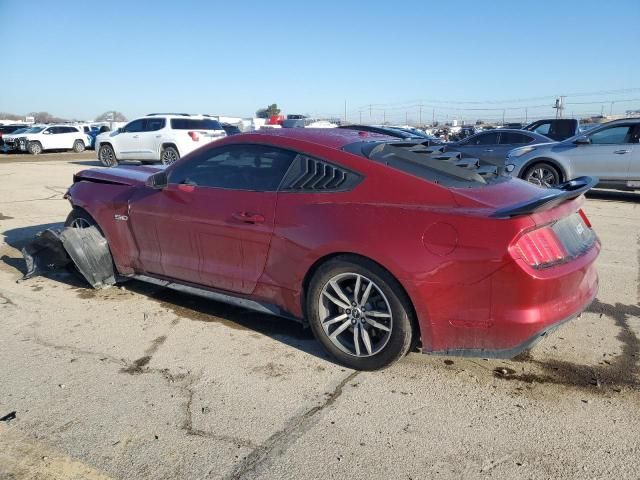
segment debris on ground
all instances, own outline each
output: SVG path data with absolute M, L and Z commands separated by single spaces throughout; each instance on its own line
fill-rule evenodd
M 16 417 L 17 412 L 15 411 L 13 411 L 0 418 L 0 422 L 8 422 L 17 418 Z
M 99 289 L 108 287 L 116 283 L 112 257 L 106 240 L 95 226 L 87 228 L 76 228 L 66 227 L 62 229 L 48 229 L 37 234 L 34 240 L 21 250 L 27 265 L 27 273 L 22 277 L 21 281 L 40 275 L 46 272 L 68 267 L 74 265 L 79 273 L 84 277 L 93 288 Z

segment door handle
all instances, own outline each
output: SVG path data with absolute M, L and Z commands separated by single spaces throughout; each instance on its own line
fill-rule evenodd
M 260 214 L 248 212 L 236 212 L 231 215 L 233 219 L 244 223 L 251 224 L 265 223 L 265 218 Z
M 630 152 L 630 150 L 624 149 L 620 149 L 622 150 L 617 150 L 612 153 L 619 154 L 625 154 Z

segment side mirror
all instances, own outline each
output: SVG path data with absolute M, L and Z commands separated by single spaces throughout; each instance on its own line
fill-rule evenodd
M 581 136 L 577 138 L 576 138 L 573 143 L 577 145 L 584 145 L 591 144 L 591 140 L 586 136 Z
M 146 180 L 145 185 L 150 188 L 158 190 L 161 190 L 167 187 L 168 183 L 168 179 L 166 171 L 161 171 L 152 175 Z
M 116 131 L 117 134 L 123 133 L 124 131 L 124 129 L 122 128 L 118 128 Z
M 43 130 L 42 134 L 48 135 L 52 133 L 49 131 L 44 131 Z

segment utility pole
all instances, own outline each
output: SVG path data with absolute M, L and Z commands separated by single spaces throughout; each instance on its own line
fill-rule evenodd
M 372 114 L 372 106 L 370 103 L 369 108 L 370 120 L 371 122 Z
M 406 111 L 405 114 L 405 122 L 408 126 L 408 111 Z
M 505 119 L 505 111 L 503 108 L 502 117 L 502 123 L 504 127 Z
M 528 123 L 528 110 L 529 109 L 525 108 L 525 124 Z
M 345 98 L 344 105 L 344 118 L 345 124 L 347 121 L 347 102 Z
M 383 110 L 383 124 L 387 123 L 386 122 L 386 110 Z
M 610 117 L 612 114 L 613 108 L 614 102 L 615 101 L 611 101 L 610 104 Z
M 362 110 L 359 110 L 359 123 L 362 124 Z
M 419 124 L 421 127 L 422 123 L 422 105 L 420 105 L 419 108 Z
M 435 123 L 435 108 L 433 108 L 432 113 L 432 125 L 436 124 Z

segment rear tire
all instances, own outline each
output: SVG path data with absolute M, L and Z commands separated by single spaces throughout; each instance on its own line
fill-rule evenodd
M 165 165 L 170 165 L 174 163 L 180 159 L 179 151 L 173 146 L 169 146 L 162 149 L 160 157 L 161 163 Z
M 358 257 L 345 255 L 332 259 L 321 265 L 313 275 L 306 293 L 307 303 L 306 308 L 309 324 L 316 338 L 328 353 L 344 366 L 357 370 L 378 370 L 390 366 L 409 352 L 417 332 L 413 327 L 414 322 L 411 303 L 401 286 L 392 275 L 374 262 Z
M 551 188 L 557 185 L 561 182 L 561 175 L 557 168 L 549 163 L 545 162 L 537 162 L 526 170 L 522 178 L 526 181 L 542 188 Z
M 108 144 L 99 146 L 98 154 L 98 158 L 102 164 L 107 167 L 113 167 L 118 165 L 118 160 L 113 149 L 111 145 Z
M 41 154 L 43 149 L 40 143 L 41 142 L 33 141 L 28 143 L 27 148 L 30 154 L 35 155 Z
M 83 141 L 81 140 L 76 140 L 74 143 L 73 147 L 73 151 L 77 153 L 80 153 L 84 151 L 85 149 L 85 145 Z

